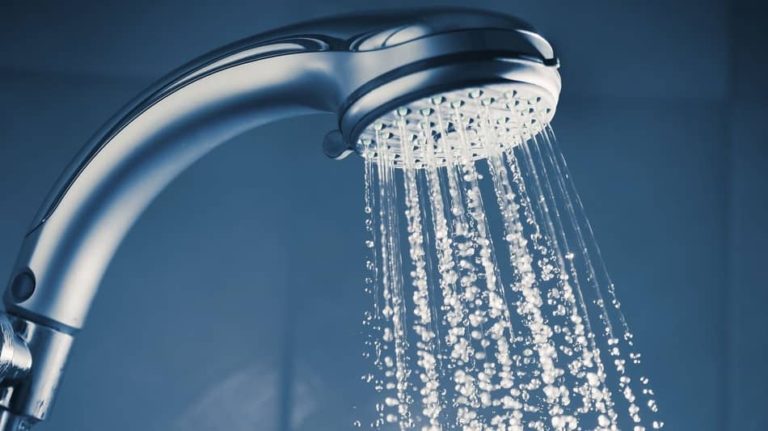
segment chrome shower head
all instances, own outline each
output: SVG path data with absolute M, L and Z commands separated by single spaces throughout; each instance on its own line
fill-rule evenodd
M 327 136 L 324 147 L 327 155 L 339 158 L 355 150 L 371 158 L 369 142 L 386 126 L 418 127 L 419 119 L 427 114 L 425 103 L 456 103 L 459 98 L 489 109 L 509 109 L 517 101 L 534 102 L 534 110 L 503 127 L 521 136 L 526 126 L 516 124 L 536 119 L 546 123 L 554 113 L 560 89 L 558 63 L 550 45 L 527 24 L 513 17 L 468 9 L 424 9 L 331 18 L 296 25 L 241 41 L 211 53 L 177 70 L 130 104 L 92 138 L 64 172 L 39 211 L 25 237 L 4 298 L 8 315 L 14 322 L 14 337 L 31 351 L 31 368 L 26 362 L 15 368 L 31 370 L 25 375 L 15 372 L 12 380 L 6 380 L 0 396 L 0 429 L 25 429 L 47 416 L 73 337 L 82 326 L 105 269 L 123 237 L 153 198 L 176 176 L 211 149 L 237 135 L 267 122 L 309 113 L 325 112 L 338 114 L 338 130 Z M 387 143 L 388 154 L 417 154 L 420 158 L 437 157 L 446 150 L 434 147 L 434 153 L 393 141 Z M 476 147 L 476 157 L 482 157 L 487 148 Z
M 476 10 L 450 9 L 438 11 L 429 10 L 381 23 L 381 28 L 347 40 L 349 52 L 353 53 L 346 75 L 366 77 L 354 90 L 347 92 L 339 110 L 339 132 L 326 141 L 326 153 L 334 158 L 342 157 L 354 150 L 365 156 L 374 156 L 378 153 L 370 151 L 370 142 L 375 141 L 376 131 L 388 127 L 393 128 L 404 117 L 408 129 L 417 128 L 427 111 L 430 116 L 445 102 L 444 109 L 471 98 L 497 113 L 513 110 L 506 119 L 513 122 L 535 118 L 544 124 L 553 117 L 560 90 L 559 63 L 550 44 L 528 24 L 516 18 Z M 399 160 L 395 164 L 402 165 L 402 143 L 389 141 L 390 156 Z M 537 108 L 535 115 L 522 114 L 521 101 L 527 110 Z M 520 135 L 523 130 L 515 129 L 514 134 Z

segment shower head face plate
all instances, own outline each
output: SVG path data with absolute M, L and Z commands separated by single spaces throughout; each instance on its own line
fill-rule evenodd
M 356 150 L 363 158 L 399 168 L 433 168 L 458 164 L 473 160 L 485 159 L 491 155 L 502 153 L 527 140 L 541 131 L 553 117 L 555 101 L 547 92 L 535 86 L 516 83 L 500 83 L 449 91 L 419 99 L 387 112 L 366 127 L 357 141 Z

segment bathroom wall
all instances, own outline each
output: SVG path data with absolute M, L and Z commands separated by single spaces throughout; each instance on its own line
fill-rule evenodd
M 768 337 L 765 332 L 768 327 L 768 314 L 765 307 L 768 302 L 768 248 L 768 153 L 768 135 L 764 123 L 768 115 L 768 53 L 765 48 L 766 36 L 765 24 L 768 14 L 762 2 L 751 0 L 738 0 L 731 5 L 730 12 L 732 19 L 732 84 L 730 114 L 730 143 L 729 230 L 728 337 L 729 343 L 728 365 L 729 430 L 768 430 L 768 415 L 765 411 L 768 398 Z
M 561 56 L 564 88 L 555 126 L 658 393 L 669 430 L 768 430 L 768 388 L 766 320 L 766 252 L 768 205 L 768 135 L 763 124 L 766 113 L 765 10 L 753 0 L 612 1 L 497 0 L 476 5 L 526 17 L 554 42 Z M 357 379 L 362 372 L 360 321 L 368 300 L 363 294 L 362 166 L 356 157 L 340 162 L 326 160 L 320 150 L 320 138 L 335 125 L 333 117 L 313 116 L 270 125 L 233 140 L 188 170 L 157 199 L 129 234 L 109 269 L 85 330 L 79 335 L 52 419 L 40 430 L 347 430 L 359 411 L 370 409 L 375 398 Z M 298 20 L 363 9 L 362 2 L 288 0 L 270 3 L 241 1 L 27 2 L 13 0 L 0 3 L 0 220 L 0 276 L 8 274 L 23 233 L 50 184 L 90 134 L 143 87 L 186 60 L 229 41 Z M 368 1 L 364 8 L 467 3 L 459 1 Z

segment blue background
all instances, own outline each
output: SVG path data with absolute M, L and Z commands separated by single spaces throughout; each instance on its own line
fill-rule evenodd
M 477 2 L 473 5 L 519 15 L 533 23 L 553 42 L 561 55 L 564 90 L 554 125 L 569 162 L 657 390 L 669 430 L 768 430 L 768 312 L 768 228 L 768 67 L 766 13 L 757 0 L 600 1 L 502 0 Z M 339 163 L 325 159 L 320 150 L 321 137 L 335 125 L 334 117 L 312 116 L 270 125 L 233 140 L 188 170 L 159 197 L 131 231 L 110 266 L 84 332 L 78 338 L 52 419 L 40 430 L 347 430 L 359 410 L 370 409 L 375 398 L 358 380 L 363 369 L 360 321 L 369 299 L 362 294 L 364 241 L 361 162 L 356 156 Z M 0 2 L 0 274 L 8 274 L 26 227 L 54 179 L 87 138 L 124 103 L 160 76 L 189 59 L 238 38 L 307 18 L 373 8 L 442 4 L 467 5 L 466 1 L 341 0 L 225 1 L 4 1 Z

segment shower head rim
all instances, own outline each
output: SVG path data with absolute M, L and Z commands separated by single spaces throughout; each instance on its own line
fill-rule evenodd
M 522 25 L 505 29 L 493 28 L 478 29 L 471 28 L 421 37 L 380 50 L 390 51 L 389 58 L 399 60 L 398 54 L 408 56 L 415 52 L 422 56 L 416 61 L 406 62 L 391 70 L 385 71 L 348 92 L 339 109 L 338 129 L 347 149 L 336 158 L 342 158 L 353 151 L 362 132 L 379 117 L 416 100 L 446 92 L 475 86 L 479 87 L 501 83 L 513 83 L 535 89 L 534 93 L 547 99 L 553 115 L 559 96 L 561 85 L 559 71 L 559 61 L 548 41 L 529 27 Z M 381 59 L 368 57 L 378 65 L 388 66 Z M 365 61 L 366 52 L 360 52 L 360 61 Z M 365 68 L 367 64 L 352 66 Z
M 495 69 L 496 73 L 490 75 L 484 72 L 484 77 L 450 75 L 445 81 L 419 86 L 419 72 L 428 74 L 435 69 L 422 70 L 375 86 L 371 90 L 360 95 L 347 105 L 339 121 L 339 129 L 349 151 L 342 156 L 358 149 L 357 143 L 360 137 L 368 127 L 384 115 L 421 99 L 458 90 L 504 84 L 524 90 L 528 93 L 542 97 L 550 108 L 546 121 L 551 120 L 555 113 L 559 97 L 560 79 L 555 67 L 518 57 L 492 55 L 484 60 L 468 62 L 455 62 L 445 65 L 451 71 L 455 70 L 476 71 L 481 68 Z M 401 95 L 394 97 L 389 96 L 394 92 L 387 85 L 399 86 L 398 80 L 412 80 L 416 83 L 404 83 L 409 89 L 401 91 Z

